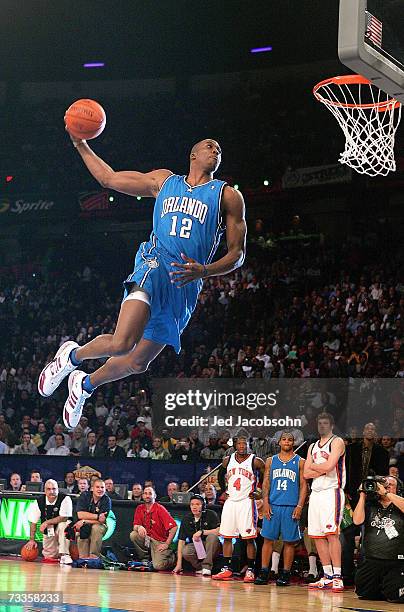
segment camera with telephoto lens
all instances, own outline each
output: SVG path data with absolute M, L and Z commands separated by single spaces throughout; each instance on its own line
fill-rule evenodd
M 386 485 L 386 478 L 381 476 L 372 476 L 367 477 L 362 483 L 362 490 L 365 492 L 366 496 L 375 498 L 379 495 L 378 490 L 378 485 L 379 483 L 384 486 Z

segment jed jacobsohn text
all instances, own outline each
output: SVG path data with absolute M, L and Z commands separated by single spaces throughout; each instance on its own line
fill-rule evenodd
M 172 415 L 165 416 L 165 425 L 168 427 L 189 427 L 193 428 L 204 427 L 267 427 L 290 427 L 299 428 L 303 425 L 300 417 L 292 418 L 288 416 L 277 418 L 273 418 L 266 416 L 255 418 L 246 418 L 239 415 L 232 415 L 224 418 L 217 416 L 210 417 L 194 416 L 188 418 L 182 417 L 176 417 Z
M 174 410 L 178 407 L 195 407 L 199 408 L 203 411 L 213 408 L 231 407 L 242 408 L 246 408 L 249 410 L 266 407 L 274 407 L 277 402 L 277 393 L 250 393 L 218 392 L 215 390 L 212 392 L 202 392 L 198 390 L 189 390 L 184 393 L 166 393 L 164 405 L 166 410 L 170 411 Z

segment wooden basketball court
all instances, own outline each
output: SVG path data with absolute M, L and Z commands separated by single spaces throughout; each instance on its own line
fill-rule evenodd
M 351 589 L 342 594 L 312 591 L 305 586 L 293 586 L 282 589 L 272 584 L 262 587 L 244 583 L 240 581 L 214 582 L 209 578 L 189 576 L 177 576 L 169 574 L 77 569 L 67 566 L 49 565 L 38 562 L 29 563 L 18 560 L 0 559 L 0 589 L 3 593 L 12 591 L 30 593 L 63 591 L 63 604 L 42 603 L 10 604 L 0 603 L 0 612 L 33 612 L 47 610 L 58 612 L 102 612 L 128 610 L 142 612 L 159 612 L 184 611 L 201 612 L 206 610 L 229 611 L 249 610 L 253 611 L 300 612 L 308 609 L 325 612 L 333 610 L 390 611 L 401 612 L 402 606 L 380 602 L 360 601 Z

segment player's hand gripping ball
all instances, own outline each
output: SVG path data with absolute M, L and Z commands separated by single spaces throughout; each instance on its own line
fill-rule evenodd
M 100 104 L 93 100 L 89 99 L 80 99 L 73 103 L 67 110 L 64 117 L 66 128 L 72 138 L 76 140 L 89 140 L 95 138 L 101 134 L 105 127 L 106 123 L 106 115 L 104 110 Z

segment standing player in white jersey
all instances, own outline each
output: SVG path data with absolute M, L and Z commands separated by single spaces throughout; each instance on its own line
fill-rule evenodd
M 259 495 L 256 491 L 256 478 L 255 473 L 259 471 L 259 484 L 261 488 L 265 466 L 263 460 L 248 452 L 247 438 L 237 435 L 236 452 L 223 459 L 222 467 L 226 469 L 227 497 L 222 511 L 219 535 L 224 538 L 223 551 L 224 564 L 220 572 L 211 578 L 215 580 L 232 580 L 230 565 L 233 550 L 232 543 L 232 538 L 241 538 L 247 540 L 247 560 L 248 566 L 243 582 L 254 582 L 255 577 L 253 569 L 256 553 L 255 539 L 257 535 L 257 524 L 258 514 L 255 500 Z
M 81 347 L 73 339 L 62 344 L 52 361 L 43 368 L 38 381 L 38 391 L 42 397 L 50 397 L 65 377 L 69 375 L 69 394 L 63 410 L 63 419 L 67 428 L 74 429 L 79 422 L 85 401 L 100 385 L 144 372 L 168 343 L 179 353 L 181 348 L 180 338 L 193 312 L 205 278 L 229 273 L 242 265 L 245 255 L 246 227 L 243 196 L 224 182 L 213 178 L 221 162 L 221 147 L 215 140 L 209 138 L 195 144 L 190 153 L 188 173 L 182 176 L 173 174 L 170 170 L 162 169 L 146 173 L 131 171 L 116 172 L 91 150 L 85 141 L 72 141 L 91 174 L 102 186 L 125 194 L 155 198 L 153 217 L 153 229 L 149 241 L 141 244 L 136 255 L 133 271 L 124 282 L 124 296 L 114 333 L 100 335 Z M 78 369 L 85 360 L 108 358 L 102 366 L 89 375 Z M 224 231 L 226 236 L 227 252 L 216 261 L 212 261 Z
M 334 592 L 342 592 L 344 587 L 341 575 L 341 546 L 339 538 L 340 524 L 342 519 L 345 497 L 343 489 L 345 485 L 345 445 L 342 439 L 333 434 L 334 419 L 330 413 L 322 413 L 317 416 L 318 430 L 320 439 L 309 447 L 307 458 L 304 469 L 304 475 L 306 479 L 313 479 L 312 490 L 309 501 L 308 524 L 308 535 L 315 540 L 318 553 L 324 569 L 324 577 L 318 581 L 310 584 L 308 588 L 330 589 Z

